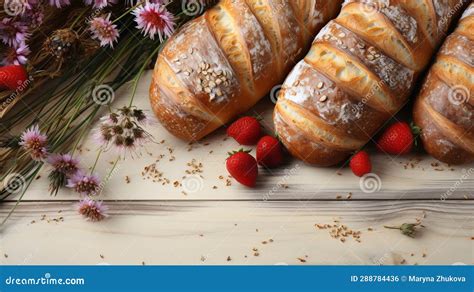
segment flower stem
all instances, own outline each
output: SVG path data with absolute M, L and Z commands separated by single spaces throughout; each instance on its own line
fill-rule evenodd
M 140 79 L 143 74 L 143 73 L 151 60 L 160 50 L 162 46 L 161 44 L 155 48 L 145 61 L 139 71 L 135 78 L 131 97 L 129 106 L 131 107 L 133 104 L 134 99 L 138 85 Z
M 101 147 L 98 153 L 93 166 L 91 170 L 91 174 L 93 174 L 94 171 L 96 166 L 97 166 L 98 161 L 103 151 L 103 147 L 102 149 Z

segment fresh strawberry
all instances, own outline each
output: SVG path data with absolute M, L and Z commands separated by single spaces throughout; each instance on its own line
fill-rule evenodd
M 369 155 L 366 151 L 361 151 L 357 153 L 351 158 L 350 165 L 350 167 L 354 174 L 357 176 L 361 177 L 371 172 L 372 170 L 372 164 Z
M 271 136 L 263 136 L 259 141 L 257 145 L 256 154 L 258 164 L 270 168 L 277 167 L 281 165 L 283 161 L 283 155 L 281 146 L 279 140 Z
M 262 134 L 261 127 L 259 121 L 253 117 L 247 116 L 239 119 L 230 125 L 227 131 L 227 135 L 235 139 L 239 144 L 244 145 L 255 145 L 258 141 Z
M 8 66 L 0 67 L 0 89 L 16 90 L 19 86 L 27 80 L 28 76 L 26 71 L 24 67 L 19 65 L 12 65 Z
M 249 154 L 250 150 L 246 151 L 242 149 L 235 152 L 229 153 L 231 157 L 227 158 L 226 167 L 229 173 L 240 183 L 248 187 L 255 187 L 256 181 L 258 174 L 258 169 L 257 162 L 254 157 Z
M 400 155 L 409 153 L 413 147 L 415 138 L 413 134 L 412 130 L 409 124 L 405 122 L 397 122 L 390 126 L 386 130 L 377 141 L 377 147 L 379 151 L 394 155 Z

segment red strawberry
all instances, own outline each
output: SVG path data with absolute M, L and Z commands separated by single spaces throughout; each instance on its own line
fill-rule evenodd
M 257 145 L 256 155 L 258 164 L 271 168 L 276 167 L 281 165 L 283 161 L 283 155 L 281 146 L 278 140 L 271 136 L 263 136 L 259 141 Z
M 255 145 L 258 141 L 262 134 L 260 123 L 257 119 L 253 117 L 247 116 L 248 117 L 243 117 L 231 124 L 227 130 L 227 135 L 235 139 L 239 144 L 244 145 Z
M 400 155 L 409 153 L 413 147 L 415 138 L 412 132 L 412 130 L 409 124 L 405 122 L 397 122 L 392 125 L 388 128 L 386 130 L 378 140 L 377 143 L 377 148 L 381 151 L 389 154 L 396 155 Z
M 250 150 L 246 151 L 242 149 L 233 153 L 229 153 L 230 155 L 226 162 L 226 167 L 230 174 L 240 183 L 248 187 L 255 187 L 256 181 L 258 174 L 258 168 L 257 163 L 254 157 L 249 154 Z
M 16 90 L 18 87 L 28 79 L 27 73 L 24 67 L 19 65 L 11 65 L 9 66 L 0 67 L 0 89 Z
M 350 163 L 350 167 L 354 174 L 357 176 L 361 177 L 371 172 L 372 170 L 372 164 L 369 155 L 366 151 L 360 151 L 352 157 Z

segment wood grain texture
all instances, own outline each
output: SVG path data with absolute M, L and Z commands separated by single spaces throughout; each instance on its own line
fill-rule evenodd
M 261 168 L 257 189 L 249 189 L 241 186 L 232 180 L 232 186 L 226 187 L 227 172 L 224 165 L 229 151 L 241 148 L 233 139 L 225 139 L 224 128 L 197 144 L 190 145 L 170 135 L 159 123 L 150 130 L 157 143 L 147 145 L 141 156 L 121 161 L 113 172 L 109 181 L 104 187 L 102 195 L 104 199 L 163 200 L 268 200 L 333 200 L 340 196 L 342 200 L 352 193 L 352 199 L 376 200 L 381 199 L 457 199 L 474 198 L 474 164 L 453 167 L 440 163 L 425 155 L 417 155 L 397 157 L 374 153 L 373 160 L 375 173 L 379 176 L 380 180 L 375 189 L 361 187 L 361 180 L 353 175 L 348 167 L 318 168 L 307 165 L 295 159 L 290 160 L 287 165 L 279 169 L 268 171 Z M 44 168 L 38 180 L 34 182 L 25 196 L 25 200 L 71 199 L 77 197 L 74 193 L 63 189 L 56 198 L 49 197 L 47 177 L 48 168 Z M 263 116 L 262 123 L 268 133 L 273 133 L 272 118 L 273 104 L 268 100 L 262 102 L 248 114 Z M 91 135 L 82 146 L 81 160 L 84 167 L 93 165 L 98 148 Z M 160 155 L 165 155 L 156 165 L 157 170 L 164 173 L 162 177 L 169 179 L 169 183 L 164 185 L 151 179 L 143 179 L 141 173 L 146 165 L 153 164 Z M 138 107 L 149 110 L 147 86 L 151 73 L 147 73 L 142 79 L 135 99 Z M 110 171 L 117 155 L 112 151 L 104 153 L 95 171 L 104 178 Z M 118 107 L 128 104 L 129 93 L 126 89 L 117 93 L 114 105 Z M 193 168 L 187 165 L 192 159 L 196 159 L 196 163 L 202 163 L 202 173 L 188 175 L 185 171 Z M 175 181 L 187 186 L 173 187 Z M 124 180 L 127 175 L 131 181 L 128 185 Z M 379 190 L 374 192 L 367 192 L 367 190 Z M 218 179 L 222 175 L 225 179 Z M 183 179 L 186 174 L 189 178 Z
M 86 222 L 75 213 L 72 202 L 39 203 L 35 202 L 21 204 L 1 234 L 0 249 L 0 264 L 138 264 L 235 264 L 361 264 L 365 265 L 420 264 L 474 264 L 474 242 L 471 238 L 474 234 L 474 201 L 441 203 L 428 201 L 406 202 L 393 201 L 377 202 L 187 202 L 109 202 L 111 217 L 99 223 Z M 361 231 L 361 243 L 356 242 L 351 238 L 344 243 L 330 237 L 328 230 L 319 230 L 313 224 L 332 224 L 335 219 L 355 231 Z M 385 229 L 382 225 L 396 225 L 405 222 L 413 222 L 422 215 L 425 227 L 416 239 L 401 235 L 399 231 Z M 6 204 L 0 210 L 0 214 L 4 216 L 12 204 Z M 53 221 L 61 217 L 60 222 Z M 307 261 L 302 263 L 298 258 Z
M 190 146 L 170 136 L 159 124 L 152 131 L 158 144 L 148 145 L 142 156 L 120 162 L 99 198 L 107 201 L 111 215 L 107 220 L 96 224 L 84 221 L 73 208 L 79 196 L 64 189 L 57 197 L 49 197 L 45 170 L 32 185 L 18 209 L 0 232 L 0 264 L 143 264 L 279 264 L 401 264 L 405 258 L 406 264 L 448 264 L 458 263 L 473 264 L 474 201 L 470 200 L 474 186 L 474 165 L 451 168 L 443 164 L 435 165 L 433 159 L 421 156 L 422 161 L 409 166 L 411 157 L 396 158 L 380 155 L 374 156 L 374 169 L 382 181 L 381 189 L 373 193 L 365 193 L 361 190 L 358 179 L 346 168 L 317 169 L 293 160 L 280 170 L 261 172 L 257 189 L 246 189 L 234 183 L 227 187 L 224 163 L 227 151 L 239 148 L 231 139 L 224 141 L 224 130 L 219 131 L 189 151 Z M 316 223 L 332 224 L 335 218 L 354 230 L 362 230 L 361 243 L 349 239 L 344 243 L 331 238 L 328 231 L 315 228 Z M 394 230 L 386 230 L 381 226 L 412 222 L 424 214 L 426 227 L 418 239 L 411 239 Z M 202 179 L 186 180 L 189 189 L 197 182 L 197 191 L 183 194 L 183 187 L 173 187 L 173 180 L 181 180 L 193 158 L 203 163 Z M 166 154 L 156 166 L 171 183 L 164 186 L 160 183 L 141 179 L 143 167 L 154 162 L 160 154 Z M 97 148 L 91 139 L 82 146 L 81 160 L 84 166 L 93 165 Z M 270 131 L 272 104 L 264 101 L 250 113 L 262 113 L 264 126 Z M 148 108 L 147 84 L 151 74 L 147 74 L 140 85 L 136 99 L 138 107 Z M 106 176 L 116 155 L 108 151 L 98 163 L 97 171 L 102 177 Z M 128 104 L 129 93 L 126 89 L 116 93 L 116 107 Z M 4 218 L 14 205 L 14 196 L 0 206 L 0 218 Z M 130 184 L 125 183 L 125 176 L 129 176 Z M 167 147 L 175 149 L 171 155 Z M 366 231 L 371 226 L 375 231 Z M 168 161 L 174 155 L 175 161 Z

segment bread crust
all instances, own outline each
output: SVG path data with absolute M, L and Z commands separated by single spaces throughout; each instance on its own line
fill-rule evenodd
M 426 151 L 439 160 L 451 164 L 462 164 L 474 161 L 474 36 L 474 4 L 471 4 L 461 20 L 456 30 L 448 37 L 440 51 L 434 64 L 427 77 L 415 104 L 414 111 L 414 121 L 422 130 L 421 138 Z
M 164 126 L 175 136 L 188 141 L 199 140 L 253 106 L 276 85 L 280 83 L 294 65 L 307 50 L 316 32 L 339 12 L 342 0 L 329 1 L 313 0 L 221 0 L 217 5 L 186 25 L 168 41 L 157 60 L 150 89 L 150 99 L 153 111 Z
M 440 24 L 441 19 L 449 24 L 456 15 L 456 7 L 460 10 L 466 6 L 461 0 L 453 1 L 424 0 L 411 2 L 402 0 L 346 0 L 338 17 L 327 24 L 317 36 L 309 53 L 293 70 L 284 83 L 275 109 L 274 122 L 279 137 L 293 155 L 309 163 L 321 166 L 330 166 L 342 162 L 352 153 L 363 147 L 387 121 L 406 104 L 422 71 L 426 68 L 440 41 L 444 28 Z

